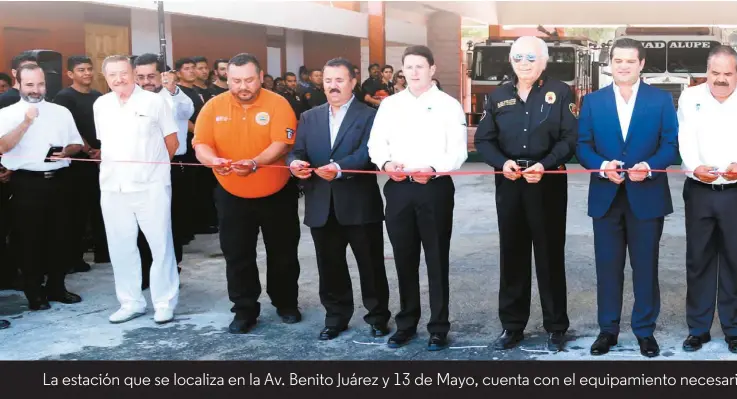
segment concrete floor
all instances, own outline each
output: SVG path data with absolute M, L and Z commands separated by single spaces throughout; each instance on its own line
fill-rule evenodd
M 499 250 L 492 176 L 460 176 L 455 178 L 456 190 L 455 222 L 451 253 L 451 348 L 441 352 L 426 352 L 426 313 L 421 321 L 419 338 L 400 350 L 387 349 L 385 339 L 371 338 L 362 319 L 364 309 L 357 307 L 350 329 L 333 341 L 318 341 L 317 336 L 323 325 L 324 311 L 318 300 L 318 280 L 313 243 L 308 229 L 303 226 L 300 253 L 302 272 L 300 278 L 300 305 L 305 320 L 295 325 L 282 325 L 264 292 L 262 299 L 262 314 L 257 327 L 249 335 L 231 335 L 226 331 L 232 316 L 226 292 L 225 268 L 216 235 L 200 236 L 187 248 L 183 265 L 181 295 L 175 322 L 162 326 L 153 323 L 153 310 L 146 316 L 121 325 L 111 325 L 106 318 L 119 307 L 114 292 L 112 269 L 109 264 L 94 265 L 91 272 L 74 274 L 67 278 L 67 288 L 85 298 L 81 305 L 52 304 L 52 310 L 31 313 L 21 292 L 0 291 L 0 315 L 12 321 L 12 328 L 0 331 L 0 359 L 172 359 L 176 360 L 285 359 L 500 359 L 570 359 L 633 360 L 642 359 L 628 325 L 633 298 L 630 281 L 626 284 L 622 332 L 619 345 L 607 356 L 593 359 L 587 352 L 597 333 L 595 270 L 591 219 L 586 215 L 588 174 L 570 175 L 567 250 L 567 276 L 571 339 L 565 352 L 553 354 L 544 350 L 545 339 L 535 281 L 533 285 L 533 308 L 526 332 L 527 338 L 518 349 L 502 352 L 489 347 L 501 330 L 497 311 Z M 727 350 L 717 321 L 712 332 L 713 340 L 696 354 L 686 354 L 680 348 L 687 331 L 685 320 L 685 239 L 681 191 L 684 178 L 680 173 L 670 177 L 676 213 L 667 218 L 661 244 L 660 283 L 662 295 L 662 307 L 656 335 L 661 345 L 661 359 L 737 359 Z M 386 265 L 390 281 L 392 313 L 399 311 L 396 273 L 389 242 L 386 238 Z M 357 304 L 361 304 L 355 263 L 350 255 Z M 427 309 L 427 279 L 422 269 L 423 309 Z M 490 170 L 484 164 L 468 163 L 463 170 Z M 259 264 L 265 265 L 265 252 L 259 243 Z M 265 269 L 261 268 L 261 282 L 265 282 Z

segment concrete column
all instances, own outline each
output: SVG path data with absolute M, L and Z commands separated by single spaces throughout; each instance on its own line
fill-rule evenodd
M 435 77 L 439 80 L 444 91 L 462 102 L 461 86 L 463 54 L 461 50 L 461 19 L 460 15 L 444 11 L 440 11 L 430 15 L 428 22 L 428 46 L 432 51 L 437 65 Z
M 304 55 L 303 32 L 295 30 L 287 29 L 285 33 L 286 35 L 286 71 L 283 72 L 291 72 L 298 74 L 300 66 L 304 65 Z

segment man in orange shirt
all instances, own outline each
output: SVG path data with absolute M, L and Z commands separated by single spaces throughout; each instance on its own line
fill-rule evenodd
M 298 258 L 298 245 L 300 237 L 297 188 L 290 180 L 290 173 L 288 168 L 259 168 L 263 165 L 286 165 L 286 157 L 295 141 L 296 118 L 287 100 L 278 94 L 262 89 L 263 73 L 256 58 L 249 54 L 238 54 L 228 62 L 228 83 L 230 94 L 216 97 L 205 104 L 197 119 L 193 144 L 197 158 L 202 164 L 212 168 L 218 181 L 215 196 L 219 222 L 221 248 L 225 258 L 229 297 L 233 304 L 234 319 L 229 328 L 230 333 L 246 333 L 256 324 L 260 311 L 259 297 L 261 292 L 256 252 L 259 229 L 262 231 L 267 254 L 267 292 L 283 321 L 289 324 L 300 322 L 301 316 L 298 307 L 298 280 L 300 269 Z

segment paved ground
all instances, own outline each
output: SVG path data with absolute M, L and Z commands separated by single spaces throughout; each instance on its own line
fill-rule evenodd
M 427 335 L 423 328 L 427 315 L 422 319 L 420 337 L 405 348 L 392 350 L 383 345 L 385 339 L 370 338 L 362 321 L 363 309 L 358 308 L 348 331 L 333 341 L 323 342 L 316 339 L 325 317 L 317 295 L 317 275 L 313 243 L 308 230 L 303 225 L 300 251 L 302 270 L 300 281 L 300 301 L 304 322 L 290 326 L 282 324 L 264 294 L 260 323 L 249 335 L 237 336 L 226 332 L 232 316 L 225 289 L 225 269 L 216 235 L 201 236 L 186 249 L 180 304 L 175 322 L 164 326 L 154 325 L 151 310 L 147 316 L 122 325 L 110 325 L 106 319 L 118 306 L 114 293 L 112 271 L 109 264 L 94 265 L 91 272 L 72 275 L 67 280 L 69 289 L 83 296 L 85 302 L 75 305 L 52 304 L 51 311 L 29 312 L 21 292 L 0 291 L 0 315 L 12 320 L 12 328 L 0 331 L 0 359 L 179 359 L 183 360 L 260 359 L 591 359 L 587 350 L 597 334 L 595 297 L 596 293 L 591 220 L 586 215 L 587 174 L 575 174 L 570 177 L 567 249 L 568 298 L 572 340 L 564 353 L 552 354 L 544 350 L 545 336 L 534 282 L 532 316 L 526 332 L 528 338 L 520 348 L 505 353 L 488 348 L 501 329 L 497 314 L 498 276 L 498 239 L 492 176 L 462 176 L 455 179 L 457 189 L 454 232 L 451 254 L 451 349 L 430 353 L 425 350 Z M 662 308 L 657 334 L 663 355 L 659 359 L 737 359 L 727 351 L 717 322 L 712 332 L 714 339 L 696 354 L 686 354 L 679 348 L 686 333 L 685 315 L 685 241 L 681 190 L 684 177 L 675 173 L 670 180 L 676 211 L 667 219 L 661 246 L 660 280 L 662 295 Z M 633 360 L 642 359 L 628 326 L 632 300 L 631 283 L 625 286 L 625 301 L 620 345 L 603 359 Z M 392 313 L 398 311 L 398 295 L 394 262 L 389 258 L 386 264 L 390 280 Z M 489 170 L 485 165 L 473 163 L 465 166 L 466 170 Z M 427 310 L 427 282 L 423 271 L 423 301 Z M 355 267 L 352 271 L 354 287 L 359 287 Z M 261 245 L 259 260 L 262 265 L 266 257 Z M 391 259 L 391 248 L 387 238 L 386 255 Z M 356 303 L 361 303 L 356 291 Z

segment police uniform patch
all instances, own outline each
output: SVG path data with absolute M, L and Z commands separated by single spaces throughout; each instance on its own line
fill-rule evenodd
M 552 92 L 547 92 L 545 98 L 546 103 L 551 104 L 555 103 L 556 97 L 555 93 L 551 91 Z
M 311 97 L 311 93 L 307 92 L 309 93 L 305 93 L 304 96 L 308 101 Z
M 569 105 L 569 109 L 573 116 L 577 119 L 578 119 L 579 115 L 579 109 L 577 105 L 573 103 L 570 103 Z
M 286 128 L 286 133 L 287 139 L 292 139 L 292 138 L 294 134 L 294 130 L 290 128 Z
M 268 124 L 270 120 L 270 115 L 266 112 L 261 112 L 256 115 L 255 120 L 257 124 L 264 126 Z

